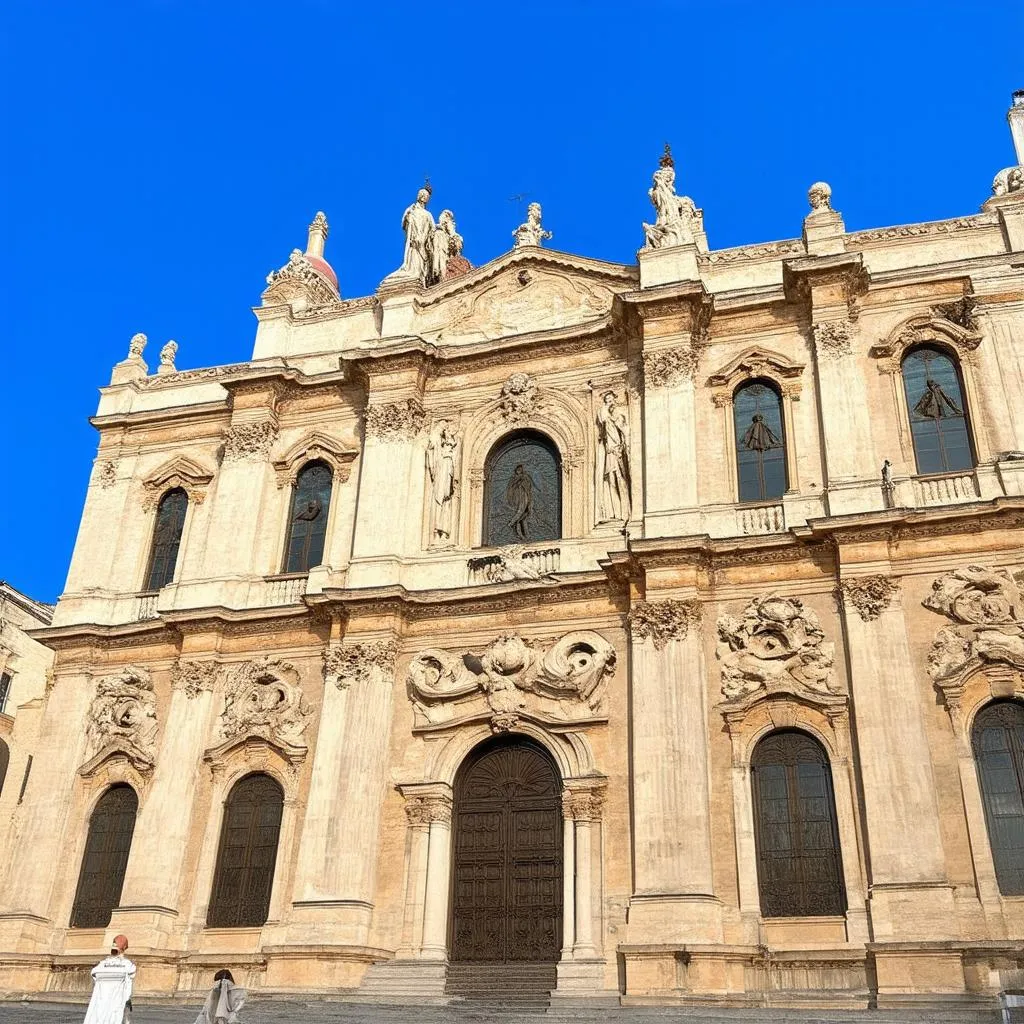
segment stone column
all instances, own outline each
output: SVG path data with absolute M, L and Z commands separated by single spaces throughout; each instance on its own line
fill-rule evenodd
M 183 899 L 191 896 L 181 877 L 194 824 L 193 813 L 210 713 L 213 687 L 217 671 L 217 663 L 207 660 L 182 660 L 174 666 L 172 697 L 149 790 L 139 810 L 119 908 L 110 926 L 131 934 L 134 948 L 178 949 L 185 936 L 174 934 Z
M 952 888 L 948 883 L 920 685 L 907 638 L 907 628 L 896 582 L 886 575 L 844 575 L 841 584 L 851 689 L 863 791 L 870 870 L 870 902 L 874 939 L 879 942 L 948 939 L 949 921 L 956 919 Z
M 670 600 L 636 603 L 630 614 L 632 669 L 633 822 L 635 857 L 635 889 L 629 912 L 629 942 L 721 942 L 721 905 L 713 893 L 707 699 L 699 605 L 694 601 Z
M 567 790 L 563 795 L 563 894 L 563 933 L 561 955 L 561 961 L 568 961 L 572 960 L 575 941 L 575 900 L 576 896 L 575 881 L 575 837 L 572 794 Z
M 396 957 L 400 959 L 418 958 L 422 947 L 424 906 L 426 894 L 429 828 L 430 824 L 426 803 L 422 798 L 414 796 L 404 787 L 400 787 L 406 799 L 405 810 L 408 821 L 404 878 L 404 906 L 402 940 Z
M 602 798 L 600 792 L 584 791 L 571 792 L 569 797 L 573 817 L 575 874 L 574 899 L 574 930 L 573 959 L 593 958 L 596 954 L 593 921 L 593 864 L 592 831 L 600 818 Z M 566 871 L 570 868 L 568 863 L 563 866 Z
M 451 831 L 452 801 L 450 796 L 435 796 L 426 799 L 426 811 L 429 822 L 429 831 L 421 958 L 426 959 L 447 960 L 447 926 L 451 864 Z
M 381 811 L 386 787 L 387 758 L 393 702 L 393 670 L 397 647 L 391 637 L 329 646 L 324 656 L 325 668 L 324 698 L 294 886 L 293 941 L 367 945 L 372 914 Z M 351 841 L 354 824 L 358 823 L 360 841 Z

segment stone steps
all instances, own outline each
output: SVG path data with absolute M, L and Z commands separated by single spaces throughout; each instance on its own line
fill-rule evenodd
M 557 982 L 556 966 L 552 963 L 491 963 L 451 964 L 448 969 L 445 991 L 451 998 L 450 1008 L 460 1013 L 485 1011 L 492 1014 L 523 1013 L 543 1014 L 550 1005 L 551 993 Z

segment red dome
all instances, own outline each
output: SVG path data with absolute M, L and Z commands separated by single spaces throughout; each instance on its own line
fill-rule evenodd
M 313 268 L 329 281 L 336 292 L 339 291 L 338 279 L 333 269 L 327 261 L 322 258 L 306 254 L 305 258 Z

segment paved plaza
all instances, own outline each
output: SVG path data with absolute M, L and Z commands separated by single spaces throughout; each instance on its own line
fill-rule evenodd
M 412 1007 L 374 1006 L 330 1001 L 292 1002 L 263 1000 L 254 1002 L 243 1011 L 243 1024 L 404 1024 L 473 1024 L 477 1022 L 537 1020 L 552 1024 L 588 1024 L 607 1021 L 617 1024 L 667 1024 L 673 1020 L 688 1024 L 757 1024 L 761 1022 L 807 1024 L 997 1024 L 1001 1016 L 995 1011 L 964 1010 L 936 1011 L 862 1011 L 664 1007 L 559 1008 L 543 1014 L 491 1010 L 468 1007 Z M 0 1003 L 0 1024 L 80 1024 L 85 1016 L 83 1004 L 29 1003 Z M 132 1024 L 193 1024 L 199 1005 L 152 1006 L 136 1004 Z

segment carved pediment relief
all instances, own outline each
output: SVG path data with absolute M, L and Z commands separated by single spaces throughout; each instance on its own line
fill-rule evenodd
M 177 456 L 143 479 L 142 483 L 144 490 L 143 507 L 148 510 L 156 507 L 163 494 L 172 489 L 181 488 L 185 490 L 191 503 L 200 504 L 204 500 L 207 487 L 213 478 L 214 472 L 196 461 L 184 456 Z
M 604 272 L 577 267 L 568 259 L 562 260 L 547 253 L 543 259 L 531 254 L 525 257 L 514 255 L 503 259 L 500 265 L 474 271 L 449 292 L 425 301 L 418 309 L 417 334 L 438 342 L 473 342 L 573 326 L 596 320 L 610 313 L 615 292 L 635 286 L 627 272 L 610 267 Z
M 941 627 L 937 632 L 928 659 L 928 673 L 937 683 L 961 679 L 984 663 L 1002 663 L 1019 670 L 1024 668 L 1024 596 L 1021 589 L 1021 573 L 1015 576 L 1005 569 L 997 569 L 980 565 L 970 565 L 938 577 L 933 583 L 932 592 L 923 601 L 924 606 L 948 618 L 954 624 Z
M 707 380 L 708 386 L 729 395 L 744 381 L 765 376 L 781 384 L 787 381 L 793 381 L 798 389 L 804 369 L 804 364 L 794 362 L 785 356 L 765 349 L 755 347 L 746 350 L 737 357 L 714 373 Z
M 966 296 L 960 301 L 935 307 L 927 313 L 917 314 L 903 321 L 884 339 L 870 348 L 869 354 L 879 360 L 879 370 L 883 372 L 898 372 L 904 352 L 909 348 L 918 344 L 930 342 L 944 343 L 954 348 L 964 358 L 979 346 L 983 336 L 978 327 L 973 297 Z
M 313 460 L 322 460 L 331 466 L 339 483 L 344 483 L 348 478 L 352 463 L 358 452 L 345 446 L 343 442 L 319 431 L 314 430 L 309 432 L 272 463 L 276 476 L 277 486 L 281 488 L 292 482 L 303 465 Z
M 500 635 L 481 654 L 448 652 L 440 649 L 427 649 L 415 657 L 409 666 L 407 683 L 417 728 L 448 725 L 487 718 L 495 732 L 513 729 L 521 718 L 552 725 L 604 718 L 604 682 L 614 669 L 616 654 L 610 643 L 596 631 L 583 630 L 569 633 L 548 648 L 511 633 Z
M 149 673 L 144 669 L 129 664 L 118 672 L 100 679 L 89 709 L 86 733 L 88 759 L 78 771 L 84 776 L 91 776 L 112 759 L 123 758 L 139 773 L 148 774 L 155 764 L 157 725 L 156 701 Z
M 774 696 L 785 695 L 818 706 L 843 705 L 847 697 L 834 673 L 834 643 L 827 641 L 815 611 L 804 607 L 800 599 L 769 595 L 752 600 L 738 617 L 724 615 L 719 618 L 716 655 L 720 663 L 723 706 L 731 709 L 749 707 L 761 700 Z

